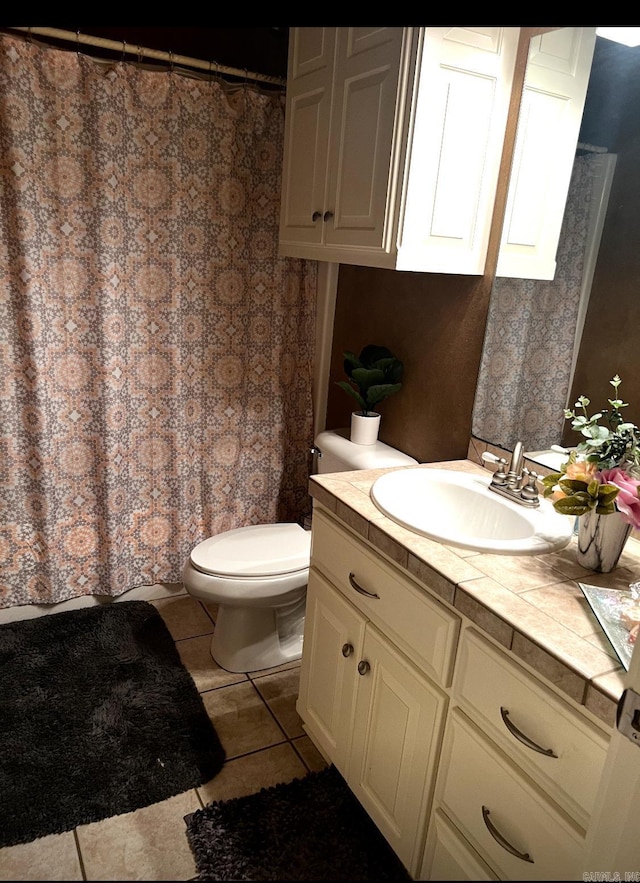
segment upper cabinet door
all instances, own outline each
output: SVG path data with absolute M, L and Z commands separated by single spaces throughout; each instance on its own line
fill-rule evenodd
M 409 63 L 411 28 L 293 28 L 290 37 L 280 233 L 281 255 L 358 264 L 358 255 L 386 252 L 392 247 L 386 226 L 393 185 L 397 178 L 396 135 L 403 122 L 406 97 L 406 70 Z
M 329 150 L 330 162 L 327 175 L 326 209 L 332 214 L 326 224 L 325 243 L 330 246 L 366 248 L 388 251 L 391 246 L 386 222 L 387 210 L 397 170 L 393 155 L 395 128 L 402 118 L 398 102 L 404 102 L 405 92 L 398 92 L 404 33 L 402 28 L 340 28 L 338 31 Z
M 320 244 L 323 238 L 323 223 L 329 131 L 331 110 L 336 28 L 296 28 L 290 30 L 288 69 L 280 231 L 281 242 Z
M 483 28 L 426 28 L 415 96 L 415 120 L 407 178 L 405 182 L 406 204 L 397 264 L 398 269 L 480 274 L 484 271 L 510 100 L 520 28 L 487 27 Z
M 595 28 L 570 27 L 557 30 L 535 37 L 531 41 L 517 131 L 497 273 L 501 277 L 551 280 L 555 277 L 556 255 L 584 107 L 595 42 Z

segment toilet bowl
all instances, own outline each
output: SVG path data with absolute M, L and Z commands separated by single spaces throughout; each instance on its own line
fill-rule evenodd
M 233 672 L 246 672 L 269 668 L 300 659 L 302 651 L 307 585 L 310 561 L 311 532 L 294 522 L 245 526 L 215 535 L 196 545 L 183 569 L 183 584 L 189 595 L 218 606 L 210 654 L 223 669 Z M 370 445 L 353 444 L 348 437 L 348 429 L 321 432 L 314 441 L 319 473 L 326 473 L 417 464 L 416 460 L 380 442 Z
M 278 523 L 250 526 L 228 531 L 204 540 L 193 549 L 183 571 L 183 584 L 191 596 L 219 605 L 210 652 L 220 667 L 233 672 L 243 672 L 272 667 L 301 658 L 306 590 L 309 568 L 311 534 L 296 523 Z

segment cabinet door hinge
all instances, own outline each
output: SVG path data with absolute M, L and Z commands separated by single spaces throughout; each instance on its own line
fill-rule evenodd
M 616 723 L 617 728 L 621 733 L 636 744 L 640 746 L 640 694 L 629 688 L 624 690 L 617 707 Z

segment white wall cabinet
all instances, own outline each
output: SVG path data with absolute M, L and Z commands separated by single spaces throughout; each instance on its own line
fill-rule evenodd
M 499 277 L 553 280 L 556 268 L 556 256 L 585 102 L 596 37 L 595 28 L 566 27 L 537 36 L 531 40 L 519 117 L 497 272 Z
M 481 275 L 484 271 L 520 28 L 295 28 L 291 30 L 287 90 L 280 239 L 280 253 L 285 256 L 405 270 Z
M 334 763 L 415 880 L 532 880 L 579 879 L 582 872 L 586 835 L 609 742 L 609 734 L 444 603 L 325 509 L 316 502 L 314 506 L 311 561 L 298 710 L 308 734 L 329 761 Z

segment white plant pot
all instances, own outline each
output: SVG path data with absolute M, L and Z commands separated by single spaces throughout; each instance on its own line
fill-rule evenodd
M 374 445 L 377 441 L 381 415 L 373 411 L 369 416 L 365 415 L 361 412 L 353 412 L 351 416 L 351 423 L 350 440 L 354 443 L 364 445 Z

